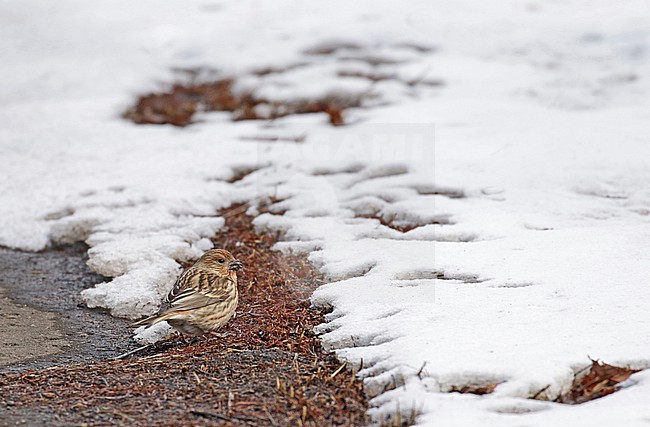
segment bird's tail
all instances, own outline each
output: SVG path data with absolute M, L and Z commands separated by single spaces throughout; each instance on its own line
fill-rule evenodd
M 163 320 L 158 314 L 156 314 L 141 320 L 135 322 L 131 324 L 130 323 L 130 327 L 134 327 L 134 328 L 142 326 L 151 326 Z
M 179 317 L 183 317 L 188 311 L 166 310 L 166 311 L 151 316 L 141 320 L 135 322 L 130 325 L 132 327 L 139 327 L 144 325 L 148 326 L 152 326 L 160 322 L 165 321 Z

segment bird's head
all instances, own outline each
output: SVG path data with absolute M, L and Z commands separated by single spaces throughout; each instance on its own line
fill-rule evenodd
M 230 274 L 234 276 L 236 275 L 236 271 L 242 269 L 242 263 L 233 256 L 229 251 L 222 249 L 212 249 L 203 254 L 203 256 L 196 262 L 206 267 L 217 272 L 219 275 L 226 276 Z

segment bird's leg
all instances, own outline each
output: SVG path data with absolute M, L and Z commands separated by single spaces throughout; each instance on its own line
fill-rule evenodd
M 182 340 L 182 336 L 179 332 L 175 332 L 158 341 L 154 343 L 154 348 L 157 350 L 163 350 L 166 348 L 170 348 L 175 346 L 177 341 L 180 336 Z
M 191 345 L 194 345 L 200 342 L 201 337 L 199 336 L 186 335 L 180 332 L 179 331 L 178 336 L 182 344 L 187 347 Z
M 182 342 L 184 346 L 188 346 L 190 345 L 190 341 L 188 341 L 187 337 L 182 333 L 178 333 L 180 341 Z

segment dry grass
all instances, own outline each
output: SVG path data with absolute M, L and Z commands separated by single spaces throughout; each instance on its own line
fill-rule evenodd
M 453 386 L 448 392 L 456 392 L 466 394 L 484 395 L 492 393 L 500 383 L 487 383 L 485 384 L 468 384 L 460 386 Z
M 641 371 L 612 365 L 591 359 L 591 364 L 575 374 L 572 386 L 568 390 L 556 397 L 553 401 L 566 404 L 580 404 L 606 396 L 615 392 L 621 389 L 621 384 L 625 381 L 633 374 Z M 545 393 L 548 388 L 548 386 L 531 397 L 532 399 L 543 400 L 549 400 Z
M 231 112 L 232 120 L 262 120 L 275 119 L 289 115 L 313 113 L 326 113 L 332 126 L 344 125 L 344 109 L 354 107 L 359 107 L 362 101 L 361 96 L 327 97 L 316 99 L 303 99 L 288 101 L 272 101 L 258 97 L 251 93 L 239 93 L 233 90 L 235 79 L 221 79 L 209 83 L 174 84 L 169 91 L 148 94 L 140 96 L 135 105 L 127 110 L 122 116 L 138 124 L 170 124 L 181 127 L 191 124 L 197 111 L 222 111 Z

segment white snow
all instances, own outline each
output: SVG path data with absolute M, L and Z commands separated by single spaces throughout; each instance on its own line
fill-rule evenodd
M 255 202 L 273 197 L 282 200 L 269 208 L 284 215 L 260 214 L 255 222 L 258 229 L 283 232 L 278 250 L 304 252 L 331 280 L 313 295 L 314 304 L 333 308 L 320 330 L 324 345 L 358 368 L 372 398 L 370 413 L 378 421 L 399 411 L 423 426 L 647 425 L 650 416 L 650 381 L 647 370 L 632 376 L 623 390 L 593 402 L 570 406 L 526 398 L 540 392 L 551 400 L 570 385 L 574 373 L 594 359 L 635 368 L 650 368 L 649 259 L 650 223 L 650 97 L 650 9 L 642 0 L 614 3 L 597 0 L 484 2 L 479 0 L 396 2 L 260 2 L 60 1 L 0 2 L 0 245 L 36 251 L 57 243 L 84 241 L 89 245 L 89 267 L 111 279 L 82 294 L 88 305 L 109 308 L 114 315 L 133 318 L 154 312 L 180 271 L 175 260 L 193 260 L 212 245 L 209 239 L 224 223 L 215 212 L 235 202 Z M 182 76 L 172 69 L 201 67 L 212 77 L 238 76 L 237 88 L 274 100 L 304 99 L 315 96 L 362 97 L 363 108 L 345 111 L 349 126 L 330 128 L 324 114 L 287 117 L 273 122 L 232 122 L 226 113 L 203 113 L 192 127 L 138 126 L 119 118 L 138 93 L 155 90 Z M 500 382 L 493 394 L 478 396 L 449 392 L 453 386 Z M 243 168 L 260 168 L 234 185 L 225 181 Z M 304 139 L 303 143 L 253 141 L 254 136 Z M 163 325 L 138 336 L 145 343 L 166 332 Z M 379 221 L 416 229 L 400 233 Z M 358 74 L 391 76 L 373 83 Z

